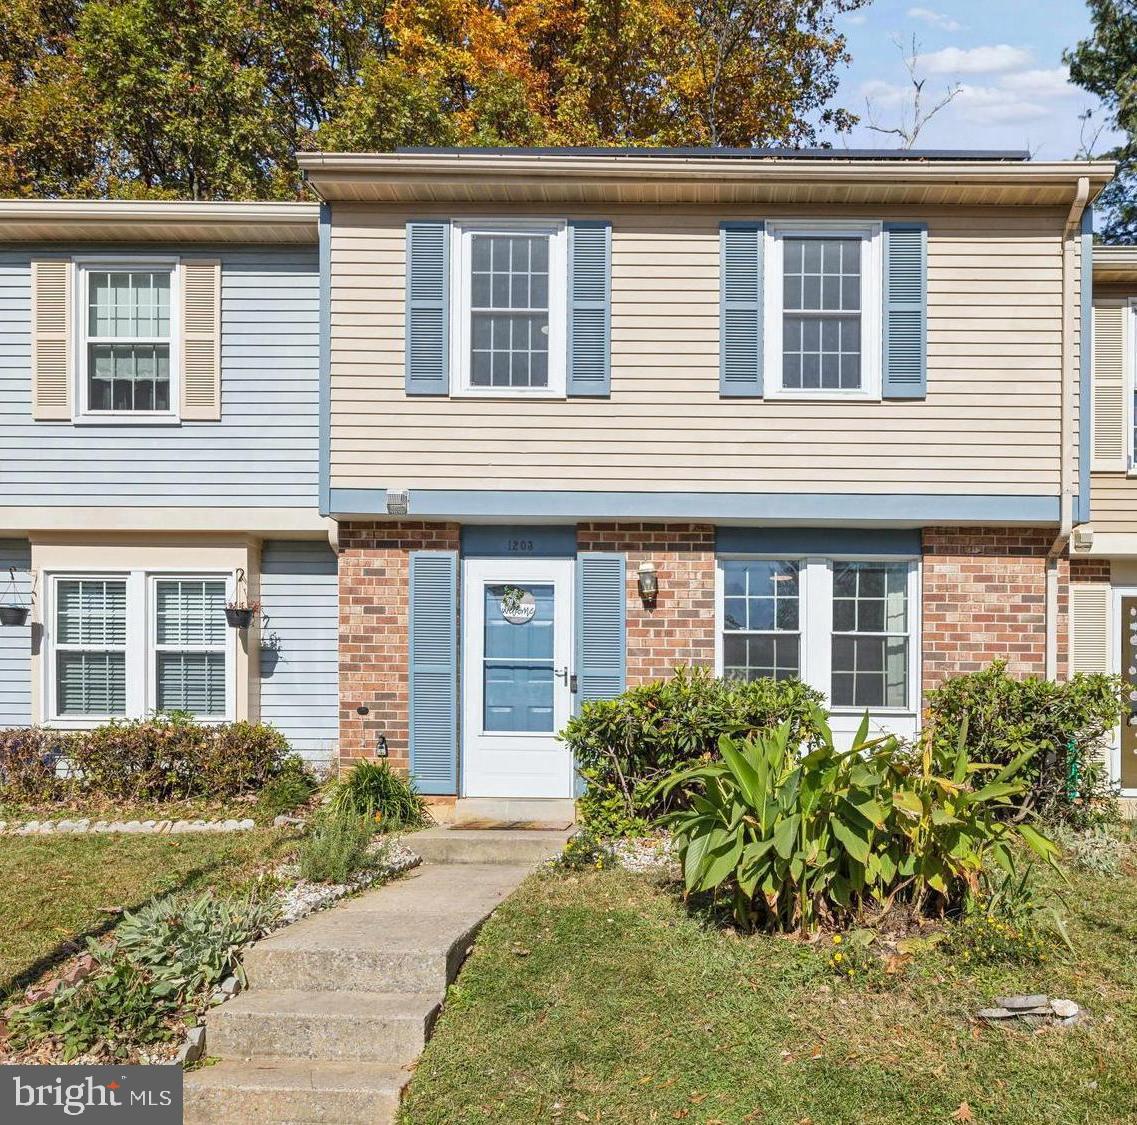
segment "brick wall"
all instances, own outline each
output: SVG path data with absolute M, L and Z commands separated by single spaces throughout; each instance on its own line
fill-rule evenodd
M 951 675 L 980 670 L 994 660 L 1006 660 L 1010 671 L 1016 675 L 1045 674 L 1046 609 L 1045 578 L 1046 557 L 1055 537 L 1052 529 L 926 528 L 923 533 L 923 687 L 926 692 Z M 1070 570 L 1069 559 L 1061 558 L 1058 563 L 1058 676 L 1065 675 L 1067 655 L 1067 622 Z
M 715 565 L 715 529 L 708 524 L 590 523 L 578 525 L 578 548 L 582 551 L 604 551 L 625 552 L 627 560 L 627 680 L 629 687 L 670 676 L 677 664 L 697 664 L 713 666 L 715 649 L 714 613 Z M 656 564 L 660 591 L 654 605 L 645 606 L 638 593 L 637 573 L 640 563 L 648 560 Z
M 1075 558 L 1070 559 L 1070 582 L 1075 583 L 1109 583 L 1111 579 L 1111 563 L 1110 559 L 1092 558 Z
M 372 756 L 379 733 L 387 736 L 392 765 L 405 769 L 408 763 L 408 633 L 409 553 L 416 550 L 459 550 L 458 525 L 402 521 L 391 523 L 341 523 L 339 527 L 339 681 L 340 685 L 339 744 L 341 764 L 350 765 L 358 756 Z M 355 709 L 364 704 L 370 711 L 361 717 Z

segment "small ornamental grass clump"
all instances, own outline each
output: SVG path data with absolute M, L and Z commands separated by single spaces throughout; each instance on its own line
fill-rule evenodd
M 685 790 L 684 806 L 662 819 L 674 832 L 688 893 L 710 892 L 730 902 L 737 922 L 745 928 L 804 933 L 825 925 L 848 927 L 870 914 L 878 918 L 899 902 L 921 916 L 957 913 L 980 887 L 982 872 L 993 865 L 1013 871 L 1012 845 L 1022 843 L 1050 862 L 1057 852 L 1053 844 L 1028 823 L 1010 823 L 1002 816 L 1025 784 L 1020 775 L 1035 751 L 1028 750 L 1002 768 L 968 759 L 965 723 L 954 754 L 938 753 L 929 742 L 913 750 L 892 737 L 867 740 L 867 716 L 849 751 L 837 751 L 824 715 L 812 715 L 819 745 L 801 748 L 789 723 L 744 739 L 721 738 L 720 758 L 678 772 L 661 784 L 663 791 Z
M 413 830 L 424 827 L 431 821 L 425 803 L 410 778 L 392 769 L 386 760 L 360 759 L 353 768 L 335 784 L 331 796 L 331 809 L 344 815 L 364 818 L 376 824 L 381 831 Z
M 357 875 L 381 865 L 384 857 L 383 851 L 372 848 L 374 822 L 356 814 L 329 807 L 315 818 L 299 846 L 299 864 L 301 877 L 309 881 L 334 884 L 345 884 Z

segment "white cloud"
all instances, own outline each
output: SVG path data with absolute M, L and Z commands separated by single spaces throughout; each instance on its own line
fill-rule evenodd
M 1077 96 L 1083 96 L 1081 92 L 1069 82 L 1068 72 L 1062 67 L 1044 69 L 1033 69 L 1006 74 L 1001 80 L 1000 85 L 1005 89 L 1010 90 L 1029 98 L 1051 98 Z
M 963 119 L 977 125 L 998 125 L 1015 124 L 1039 120 L 1052 116 L 1052 107 L 1008 91 L 1004 86 L 980 86 L 963 84 L 951 105 Z
M 907 10 L 907 17 L 924 22 L 943 31 L 952 32 L 964 30 L 964 25 L 948 15 L 931 9 L 920 7 L 912 7 Z
M 963 49 L 951 47 L 919 56 L 918 64 L 926 74 L 938 75 L 995 73 L 1020 70 L 1032 63 L 1031 51 L 1004 44 Z
M 848 24 L 860 26 L 864 24 L 867 20 L 867 15 L 862 12 L 855 12 L 844 15 L 845 20 Z

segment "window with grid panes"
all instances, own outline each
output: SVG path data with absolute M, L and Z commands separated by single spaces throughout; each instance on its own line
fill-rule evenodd
M 833 707 L 905 707 L 908 702 L 909 633 L 908 578 L 909 568 L 907 563 L 835 562 L 833 566 L 832 699 Z
M 723 564 L 723 674 L 729 678 L 754 679 L 763 678 L 785 679 L 800 677 L 799 565 L 790 561 L 728 561 Z

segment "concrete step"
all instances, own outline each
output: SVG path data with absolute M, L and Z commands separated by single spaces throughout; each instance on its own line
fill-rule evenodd
M 574 799 L 535 799 L 464 797 L 455 801 L 450 826 L 459 829 L 470 827 L 481 829 L 491 828 L 564 830 L 573 825 L 576 812 Z
M 256 989 L 246 992 L 210 1012 L 207 1017 L 207 1054 L 229 1059 L 242 1058 L 285 1057 L 339 1061 L 371 1061 L 399 1067 L 414 1060 L 422 1052 L 439 1009 L 441 993 L 342 992 Z
M 472 829 L 437 827 L 415 833 L 405 838 L 403 843 L 429 864 L 501 864 L 515 866 L 535 866 L 560 854 L 572 830 Z
M 452 868 L 427 866 L 412 872 L 406 879 L 367 893 L 328 912 L 314 914 L 253 945 L 243 956 L 246 972 L 252 989 L 384 993 L 425 993 L 440 996 L 456 975 L 482 922 L 522 879 L 527 869 L 497 864 L 463 867 L 462 880 L 455 880 Z
M 259 1060 L 224 1061 L 186 1074 L 184 1125 L 353 1125 L 383 1125 L 395 1121 L 402 1089 L 410 1079 L 410 1070 L 368 1063 L 279 1058 Z

